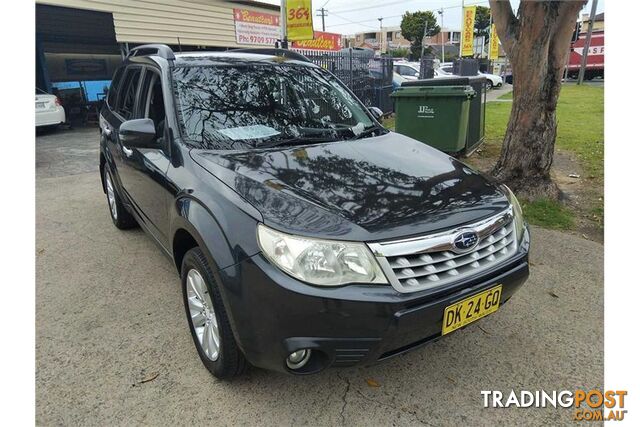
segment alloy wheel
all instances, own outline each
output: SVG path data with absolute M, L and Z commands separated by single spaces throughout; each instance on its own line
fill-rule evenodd
M 116 221 L 118 216 L 117 212 L 117 208 L 115 194 L 113 186 L 109 172 L 105 172 L 105 177 L 107 193 L 108 202 L 110 207 L 111 213 L 114 219 Z
M 218 359 L 220 352 L 220 334 L 217 320 L 211 298 L 204 280 L 201 274 L 195 269 L 191 269 L 187 274 L 186 285 L 188 306 L 192 324 L 200 346 L 203 351 L 208 358 L 213 361 Z

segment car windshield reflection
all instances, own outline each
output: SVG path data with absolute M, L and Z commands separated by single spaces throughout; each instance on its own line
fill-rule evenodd
M 376 125 L 361 105 L 336 78 L 324 70 L 310 66 L 282 64 L 277 66 L 241 63 L 233 66 L 188 66 L 176 67 L 173 71 L 173 79 L 177 95 L 178 113 L 184 135 L 190 143 L 203 148 L 219 150 L 237 150 L 286 144 L 295 145 L 299 143 L 323 142 L 354 138 Z

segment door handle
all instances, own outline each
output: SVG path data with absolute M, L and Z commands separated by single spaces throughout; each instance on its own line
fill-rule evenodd
M 128 148 L 123 145 L 122 148 L 123 152 L 127 157 L 131 157 L 134 151 Z

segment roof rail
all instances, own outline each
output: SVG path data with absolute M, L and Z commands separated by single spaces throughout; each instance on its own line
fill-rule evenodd
M 156 55 L 168 60 L 174 60 L 175 58 L 174 53 L 170 47 L 164 44 L 145 44 L 131 48 L 127 57 L 141 56 L 150 55 Z
M 230 49 L 229 52 L 236 52 L 251 53 L 269 55 L 277 56 L 281 56 L 289 59 L 301 61 L 306 62 L 311 62 L 307 57 L 299 53 L 287 49 L 273 48 L 240 48 L 236 49 Z

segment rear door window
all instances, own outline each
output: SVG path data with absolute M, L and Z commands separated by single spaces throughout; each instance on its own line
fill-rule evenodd
M 138 66 L 127 68 L 118 94 L 117 107 L 117 112 L 126 120 L 134 119 L 134 113 L 136 102 L 136 96 L 141 76 L 142 68 Z

